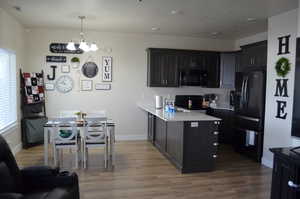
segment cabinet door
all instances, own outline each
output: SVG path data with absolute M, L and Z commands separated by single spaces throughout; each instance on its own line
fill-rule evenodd
M 255 66 L 266 68 L 267 62 L 267 45 L 266 43 L 262 43 L 262 44 L 255 47 Z
M 162 54 L 158 52 L 154 52 L 150 50 L 148 52 L 148 56 L 147 79 L 147 85 L 151 87 L 162 87 L 164 82 L 162 81 L 164 80 L 163 73 L 163 68 L 164 64 L 163 60 L 163 56 Z
M 236 57 L 235 55 L 236 59 L 236 63 L 235 61 L 236 67 L 236 72 L 243 72 L 242 61 L 242 51 L 238 51 L 237 53 L 236 51 Z
M 161 152 L 165 152 L 166 150 L 166 132 L 167 128 L 166 126 L 166 122 L 159 118 L 156 118 L 155 123 L 155 145 Z
M 155 130 L 155 116 L 150 113 L 148 113 L 148 141 L 152 143 L 154 142 Z
M 163 74 L 164 76 L 164 83 L 166 87 L 178 87 L 179 85 L 179 79 L 178 56 L 176 55 L 165 55 L 164 58 Z
M 179 85 L 178 59 L 177 52 L 176 50 L 164 49 L 148 49 L 148 68 L 147 81 L 147 85 L 151 87 L 178 87 Z
M 278 157 L 275 154 L 272 180 L 271 199 L 297 199 L 300 197 L 299 192 L 298 192 L 289 186 L 289 181 L 293 182 L 294 183 L 300 183 L 298 182 L 297 181 L 297 175 L 295 166 L 289 161 Z
M 255 62 L 255 50 L 252 49 L 254 48 L 248 47 L 246 48 L 244 48 L 242 54 L 242 64 L 243 68 L 247 67 L 251 67 L 254 66 Z
M 222 53 L 220 57 L 221 57 L 220 70 L 220 88 L 224 88 L 233 89 L 235 88 L 235 68 L 236 66 L 235 61 L 236 63 L 236 58 L 235 53 Z
M 211 88 L 219 88 L 220 78 L 220 54 L 218 53 L 207 53 L 206 58 L 206 65 L 208 73 L 208 87 Z
M 183 122 L 168 122 L 167 126 L 166 151 L 166 152 L 168 155 L 176 165 L 180 167 L 182 166 L 183 156 Z

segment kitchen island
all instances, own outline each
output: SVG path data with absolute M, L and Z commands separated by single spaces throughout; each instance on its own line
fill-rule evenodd
M 173 165 L 183 173 L 199 172 L 204 171 L 213 171 L 215 168 L 215 162 L 217 157 L 218 139 L 218 129 L 221 119 L 207 115 L 198 111 L 191 111 L 182 109 L 180 112 L 168 113 L 163 110 L 157 110 L 154 106 L 143 103 L 138 103 L 138 106 L 148 113 L 148 139 Z

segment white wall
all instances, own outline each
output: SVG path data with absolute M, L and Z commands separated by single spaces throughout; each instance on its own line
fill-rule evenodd
M 235 50 L 240 50 L 240 46 L 251 44 L 257 42 L 264 41 L 268 39 L 268 34 L 267 32 L 263 32 L 261 33 L 260 33 L 250 36 L 243 38 L 241 38 L 235 41 Z
M 24 31 L 23 26 L 19 23 L 12 17 L 5 12 L 5 11 L 0 8 L 0 48 L 8 49 L 13 51 L 16 53 L 17 63 L 17 80 L 19 80 L 19 69 L 23 64 L 24 40 L 23 35 L 24 37 Z M 18 119 L 17 126 L 7 131 L 2 134 L 8 141 L 10 145 L 14 152 L 18 151 L 21 147 L 20 124 L 20 111 L 18 111 Z M 19 98 L 19 90 L 17 90 L 18 100 Z M 19 83 L 18 81 L 17 88 L 19 87 Z M 18 107 L 20 107 L 19 102 L 18 103 Z
M 296 43 L 298 20 L 298 9 L 297 9 L 269 18 L 268 31 L 268 54 L 267 77 L 266 107 L 265 122 L 264 150 L 263 155 L 263 164 L 270 166 L 272 166 L 273 156 L 269 149 L 273 147 L 287 147 L 291 146 L 295 144 L 295 138 L 291 138 L 291 126 L 293 107 L 294 80 L 295 62 L 296 47 Z M 288 98 L 282 98 L 274 97 L 276 84 L 277 75 L 274 67 L 276 62 L 280 57 L 285 57 L 289 59 L 291 63 L 291 69 L 290 73 L 285 77 L 289 79 L 288 82 Z M 286 35 L 291 35 L 290 42 L 290 54 L 279 56 L 277 55 L 278 51 L 278 37 Z M 287 101 L 286 111 L 288 114 L 286 120 L 278 119 L 276 117 L 277 106 L 276 99 Z
M 221 101 L 228 101 L 228 91 L 223 89 L 185 88 L 150 88 L 146 87 L 147 62 L 146 48 L 153 47 L 208 50 L 219 50 L 230 51 L 234 49 L 234 42 L 230 41 L 183 37 L 155 35 L 129 34 L 125 34 L 94 32 L 88 32 L 87 37 L 90 40 L 96 41 L 99 46 L 112 48 L 112 52 L 108 53 L 101 50 L 96 53 L 87 53 L 79 56 L 83 61 L 88 60 L 89 56 L 101 67 L 101 56 L 113 56 L 113 74 L 112 91 L 79 92 L 78 84 L 79 80 L 76 70 L 72 69 L 71 74 L 75 81 L 76 85 L 73 91 L 67 94 L 61 94 L 55 91 L 47 92 L 47 105 L 48 116 L 56 116 L 60 110 L 67 109 L 80 109 L 86 111 L 98 109 L 107 109 L 108 115 L 117 123 L 116 132 L 117 139 L 142 139 L 146 138 L 146 114 L 135 105 L 139 101 L 152 101 L 155 94 L 173 95 L 178 94 L 191 94 L 216 93 L 222 96 Z M 34 29 L 26 33 L 26 71 L 39 71 L 43 68 L 48 75 L 50 66 L 45 64 L 45 56 L 50 54 L 48 45 L 52 42 L 66 42 L 72 39 L 78 38 L 79 30 L 74 30 Z M 96 83 L 101 82 L 101 72 L 92 80 Z M 69 60 L 73 55 L 67 55 Z

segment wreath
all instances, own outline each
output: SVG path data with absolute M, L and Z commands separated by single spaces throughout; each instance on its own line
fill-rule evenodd
M 276 64 L 275 68 L 278 76 L 283 77 L 284 77 L 290 72 L 291 68 L 291 64 L 289 60 L 290 59 L 288 59 L 284 57 L 280 58 L 276 63 Z

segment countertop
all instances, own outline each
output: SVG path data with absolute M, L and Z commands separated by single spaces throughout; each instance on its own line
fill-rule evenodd
M 215 107 L 209 107 L 212 109 L 225 110 L 234 111 L 234 108 L 232 106 L 225 104 L 219 104 Z
M 160 118 L 165 121 L 222 121 L 220 120 L 222 119 L 207 115 L 204 113 L 200 113 L 199 111 L 195 111 L 189 110 L 186 112 L 180 112 L 170 113 L 166 112 L 162 109 L 155 109 L 154 105 L 152 105 L 145 103 L 140 103 L 136 104 L 142 109 Z

